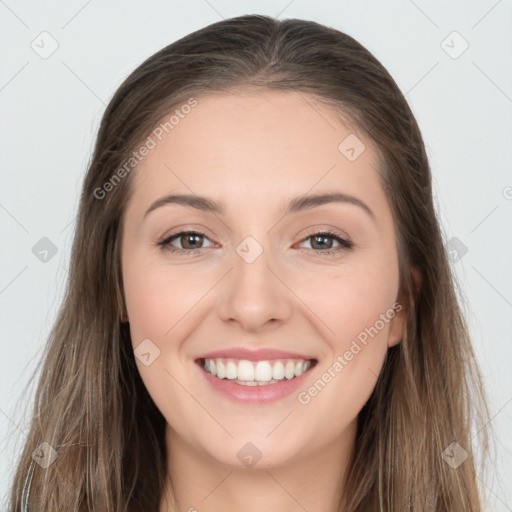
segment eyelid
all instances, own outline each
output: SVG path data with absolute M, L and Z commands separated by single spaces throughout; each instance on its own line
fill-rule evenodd
M 300 243 L 304 242 L 311 238 L 316 237 L 324 236 L 326 237 L 335 239 L 340 245 L 348 249 L 353 246 L 353 242 L 347 237 L 339 233 L 334 231 L 328 230 L 317 229 L 307 235 L 301 239 Z M 334 250 L 332 249 L 326 249 L 324 251 Z M 321 250 L 315 251 L 321 253 Z
M 177 232 L 165 237 L 159 242 L 156 243 L 163 248 L 172 247 L 171 252 L 184 252 L 191 253 L 205 248 L 189 249 L 184 249 L 175 247 L 170 245 L 170 242 L 180 238 L 184 235 L 196 235 L 200 236 L 204 239 L 211 241 L 209 236 L 202 232 L 194 229 L 186 229 Z

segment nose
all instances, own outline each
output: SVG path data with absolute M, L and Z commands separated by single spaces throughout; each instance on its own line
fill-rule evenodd
M 275 261 L 268 257 L 268 251 L 264 250 L 256 259 L 246 258 L 243 252 L 233 254 L 233 267 L 224 280 L 219 294 L 218 313 L 222 320 L 229 323 L 238 325 L 247 332 L 259 332 L 263 329 L 273 329 L 284 323 L 290 318 L 293 308 L 293 295 Z M 254 250 L 253 246 L 250 250 Z

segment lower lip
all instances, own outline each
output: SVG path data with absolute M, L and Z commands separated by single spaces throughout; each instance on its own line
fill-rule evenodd
M 212 387 L 216 391 L 222 394 L 232 400 L 241 403 L 250 404 L 274 402 L 284 398 L 291 394 L 303 385 L 310 374 L 311 369 L 315 366 L 315 362 L 306 372 L 299 376 L 289 380 L 285 379 L 277 383 L 264 385 L 248 386 L 235 383 L 227 379 L 220 379 L 207 372 L 199 364 L 200 370 L 206 380 Z

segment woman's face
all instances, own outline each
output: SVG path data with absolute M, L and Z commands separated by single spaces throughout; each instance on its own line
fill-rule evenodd
M 198 96 L 194 108 L 183 108 L 172 124 L 153 132 L 150 150 L 133 173 L 132 194 L 125 212 L 122 243 L 122 269 L 128 319 L 137 363 L 144 385 L 168 422 L 167 441 L 175 447 L 182 446 L 206 460 L 237 466 L 276 466 L 335 450 L 353 442 L 357 416 L 373 391 L 388 348 L 401 340 L 404 313 L 397 301 L 399 273 L 393 219 L 376 171 L 378 162 L 369 141 L 339 122 L 332 110 L 296 92 L 248 91 L 237 94 Z M 326 194 L 337 195 L 323 200 L 307 199 Z M 212 373 L 215 365 L 216 377 L 203 368 L 205 358 Z

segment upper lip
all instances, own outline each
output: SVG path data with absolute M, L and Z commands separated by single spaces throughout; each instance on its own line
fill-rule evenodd
M 213 351 L 199 357 L 199 359 L 205 359 L 228 358 L 255 361 L 281 359 L 296 359 L 313 360 L 314 358 L 309 356 L 292 352 L 267 348 L 253 350 L 243 347 Z

